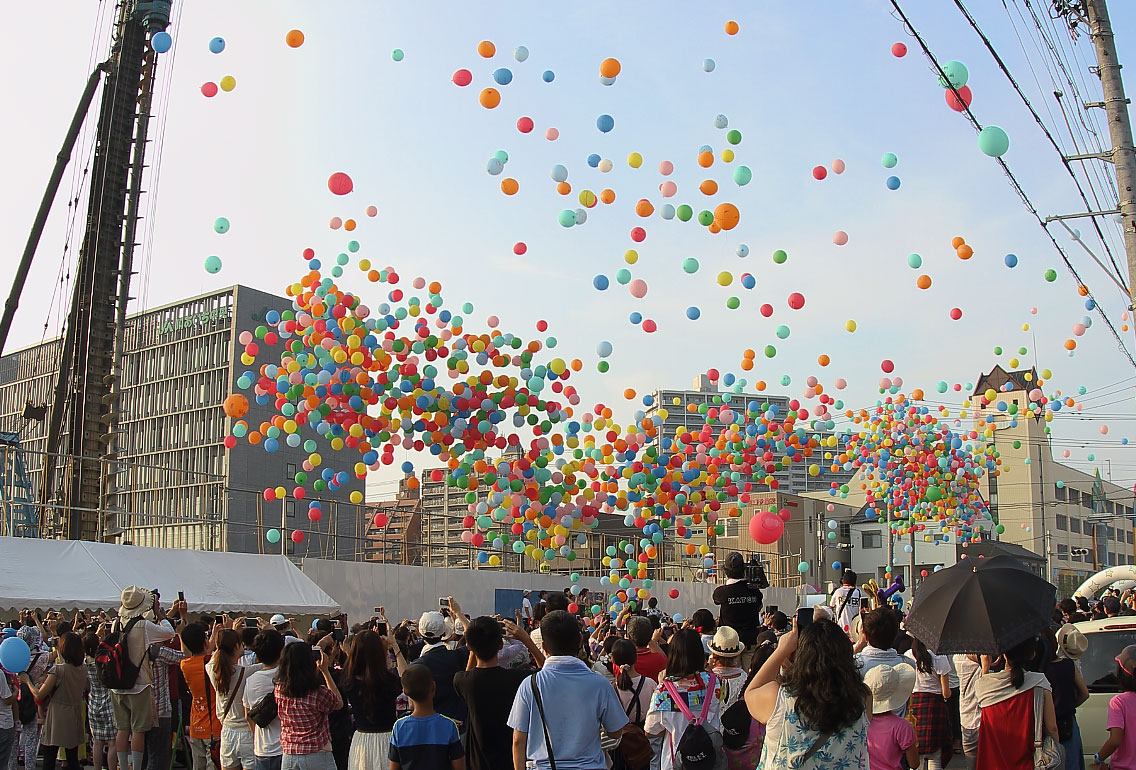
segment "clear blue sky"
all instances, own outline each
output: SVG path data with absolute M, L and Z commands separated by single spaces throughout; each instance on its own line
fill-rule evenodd
M 359 219 L 362 255 L 403 275 L 441 281 L 451 307 L 471 300 L 478 324 L 494 313 L 508 330 L 532 337 L 536 320 L 547 319 L 562 356 L 586 361 L 575 381 L 587 404 L 603 401 L 630 415 L 623 388 L 681 387 L 709 367 L 769 382 L 770 391 L 800 396 L 807 376 L 848 379 L 845 402 L 856 407 L 875 402 L 882 358 L 892 359 L 906 389 L 972 381 L 1021 345 L 1029 349 L 1021 364 L 1053 369 L 1055 388 L 1088 390 L 1083 416 L 1055 420 L 1056 446 L 1088 469 L 1087 453 L 1110 459 L 1117 483 L 1136 481 L 1136 462 L 1118 440 L 1133 433 L 1133 371 L 1097 317 L 1071 359 L 1062 345 L 1086 313 L 1073 281 L 963 117 L 949 110 L 928 64 L 884 2 L 536 4 L 217 2 L 179 2 L 172 51 L 160 60 L 169 106 L 148 158 L 161 173 L 148 186 L 142 273 L 134 287 L 142 309 L 236 282 L 277 292 L 301 274 L 304 246 L 332 258 L 349 237 L 328 227 L 331 216 Z M 7 113 L 0 241 L 14 266 L 95 49 L 104 52 L 110 3 L 70 3 L 56 11 L 45 48 L 42 10 L 28 3 L 9 8 L 8 55 L 12 74 L 0 87 Z M 906 1 L 905 8 L 938 57 L 966 62 L 979 120 L 1004 127 L 1012 140 L 1007 160 L 1044 216 L 1083 208 L 1054 152 L 953 4 Z M 59 329 L 60 301 L 50 301 L 65 238 L 68 174 L 41 245 L 8 348 L 30 344 Z M 1048 123 L 1052 114 L 1066 135 L 1030 25 L 998 3 L 971 3 L 972 9 Z M 634 215 L 640 197 L 661 207 L 659 161 L 673 160 L 678 193 L 670 202 L 700 209 L 731 200 L 742 212 L 738 228 L 715 236 L 693 223 Z M 1060 239 L 1118 327 L 1126 300 L 1068 237 Z M 556 220 L 581 189 L 615 189 L 616 204 L 593 208 L 585 225 L 565 230 Z M 694 162 L 700 145 L 727 148 L 718 113 L 743 134 L 735 162 L 702 170 Z M 1136 6 L 1112 2 L 1122 62 L 1136 67 Z M 483 110 L 476 98 L 499 66 L 515 75 L 496 110 Z M 634 299 L 613 277 L 632 246 L 640 253 L 630 271 L 650 285 L 645 299 Z M 325 185 L 334 170 L 351 174 L 356 192 L 337 199 Z M 599 62 L 610 55 L 621 59 L 623 71 L 611 88 L 598 81 Z M 343 283 L 376 304 L 380 294 L 352 267 Z M 558 196 L 548 172 L 555 163 L 569 167 L 572 195 Z M 848 163 L 846 173 L 815 182 L 809 170 L 838 158 Z M 234 75 L 236 90 L 206 100 L 198 87 Z M 595 373 L 598 341 L 612 341 L 611 373 Z M 503 176 L 486 174 L 486 161 L 499 148 L 511 155 Z M 754 181 L 739 189 L 729 173 L 740 162 L 753 168 Z M 635 309 L 660 325 L 652 336 L 627 321 Z M 960 262 L 949 242 L 964 236 L 976 255 Z M 302 28 L 308 40 L 295 51 L 283 43 L 288 29 Z M 449 78 L 463 66 L 474 73 L 473 85 L 458 89 Z M 590 152 L 615 162 L 607 175 L 586 165 Z M 201 262 L 212 253 L 225 261 L 221 274 L 206 275 Z M 520 181 L 520 194 L 506 198 L 497 185 L 507 175 Z M 704 177 L 719 181 L 720 194 L 707 198 L 696 189 Z M 485 38 L 497 44 L 496 58 L 480 59 L 475 48 Z M 604 136 L 594 124 L 601 112 L 614 116 L 615 130 Z M 754 372 L 738 368 L 746 347 L 759 351 Z M 525 136 L 514 127 L 519 116 L 532 116 L 538 128 Z M 807 306 L 796 313 L 785 304 L 790 292 L 804 293 Z M 210 225 L 218 215 L 231 219 L 231 232 L 217 236 Z M 699 259 L 701 271 L 687 276 L 679 265 L 687 256 Z M 591 288 L 597 272 L 613 280 L 603 294 Z M 1111 427 L 1107 442 L 1089 447 L 1102 423 Z M 206 47 L 214 35 L 228 42 L 219 56 Z M 737 284 L 744 271 L 758 280 L 752 292 Z M 894 171 L 880 166 L 885 151 L 899 156 Z M 928 292 L 914 286 L 924 271 L 935 281 Z M 632 150 L 646 159 L 637 171 L 625 162 Z M 714 280 L 724 269 L 735 277 L 728 290 Z M 889 52 L 897 40 L 911 49 L 901 60 Z M 633 244 L 628 231 L 642 225 L 647 241 Z M 911 252 L 922 254 L 923 270 L 906 266 Z M 848 231 L 848 246 L 832 245 L 836 230 Z M 524 64 L 512 57 L 518 44 L 531 51 Z M 742 26 L 734 38 L 722 30 L 731 18 Z M 1021 258 L 1013 271 L 1002 264 L 1008 251 Z M 884 187 L 893 172 L 903 181 L 897 192 Z M 700 321 L 685 320 L 690 304 L 702 309 Z M 787 250 L 787 264 L 772 263 L 774 249 Z M 767 361 L 760 350 L 772 342 L 779 354 Z M 768 320 L 757 309 L 768 301 L 776 310 Z M 792 328 L 787 340 L 774 337 L 781 323 Z M 517 240 L 529 246 L 522 258 L 511 253 Z M 548 126 L 561 131 L 554 143 L 543 138 Z M 742 299 L 738 311 L 724 306 L 732 294 Z M 751 249 L 745 260 L 734 255 L 739 242 Z M 1096 81 L 1080 67 L 1073 78 Z

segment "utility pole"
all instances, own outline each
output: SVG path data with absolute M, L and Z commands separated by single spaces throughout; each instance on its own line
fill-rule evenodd
M 1136 303 L 1136 289 L 1131 282 L 1136 273 L 1136 151 L 1121 74 L 1121 66 L 1117 59 L 1114 35 L 1109 17 L 1106 0 L 1084 0 L 1084 7 L 1097 57 L 1103 97 L 1103 106 L 1107 119 L 1112 147 L 1110 160 L 1114 164 L 1118 190 L 1118 197 L 1130 285 L 1130 311 Z

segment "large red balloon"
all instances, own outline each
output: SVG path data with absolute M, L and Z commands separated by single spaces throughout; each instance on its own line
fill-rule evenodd
M 777 513 L 766 511 L 754 515 L 749 521 L 749 531 L 752 538 L 760 544 L 770 544 L 775 542 L 782 536 L 784 529 L 784 521 Z
M 346 174 L 342 172 L 336 172 L 329 177 L 328 182 L 328 187 L 331 192 L 336 195 L 345 195 L 353 191 L 353 183 L 350 177 Z

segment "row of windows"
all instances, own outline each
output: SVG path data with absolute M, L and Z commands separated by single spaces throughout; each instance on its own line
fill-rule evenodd
M 1082 491 L 1063 484 L 1059 486 L 1054 484 L 1054 494 L 1056 499 L 1060 501 L 1066 501 L 1072 504 L 1091 509 L 1093 508 L 1093 495 L 1091 491 Z M 1100 504 L 1101 512 L 1117 516 L 1133 516 L 1133 506 L 1110 500 L 1101 500 Z
M 1070 532 L 1077 534 L 1093 535 L 1094 523 L 1074 517 L 1068 517 L 1059 513 L 1055 517 L 1055 526 L 1057 530 Z M 1108 540 L 1134 544 L 1134 534 L 1130 526 L 1120 527 L 1095 523 L 1097 537 L 1103 536 Z

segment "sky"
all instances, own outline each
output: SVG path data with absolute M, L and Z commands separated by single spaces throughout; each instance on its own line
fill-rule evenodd
M 1053 421 L 1055 453 L 1126 486 L 1136 482 L 1136 459 L 1119 440 L 1136 432 L 1133 366 L 1078 292 L 1076 283 L 993 159 L 980 153 L 972 125 L 949 108 L 928 62 L 886 2 L 538 4 L 534 3 L 175 2 L 172 50 L 160 58 L 158 118 L 152 130 L 134 311 L 239 283 L 278 293 L 305 273 L 304 247 L 330 261 L 354 237 L 372 263 L 440 283 L 450 308 L 473 302 L 472 330 L 495 314 L 503 331 L 558 340 L 552 355 L 582 359 L 585 369 L 572 380 L 589 406 L 602 401 L 626 419 L 640 404 L 623 399 L 624 391 L 682 387 L 710 367 L 769 385 L 767 392 L 800 397 L 810 375 L 851 408 L 875 404 L 883 359 L 893 361 L 904 391 L 923 387 L 932 403 L 958 405 L 966 393 L 936 394 L 936 382 L 966 385 L 1025 346 L 1020 363 L 1054 372 L 1046 392 L 1083 393 L 1084 408 Z M 34 76 L 5 78 L 0 89 L 10 117 L 1 130 L 8 152 L 0 195 L 0 244 L 15 266 L 69 119 L 93 63 L 105 56 L 112 4 L 73 1 L 52 26 L 48 56 L 41 35 L 9 35 L 9 63 L 36 61 Z M 967 64 L 975 116 L 1011 137 L 1006 161 L 1043 217 L 1085 208 L 1059 158 L 954 4 L 900 3 L 938 58 Z M 20 304 L 7 350 L 54 336 L 67 307 L 57 288 L 61 266 L 78 254 L 81 218 L 65 258 L 74 177 L 91 157 L 91 119 L 64 179 Z M 1064 142 L 1069 134 L 1049 77 L 1064 77 L 1038 51 L 1039 35 L 1021 2 L 973 4 L 976 18 L 1045 121 Z M 1060 227 L 1053 230 L 1118 331 L 1128 301 Z M 740 209 L 740 225 L 721 234 L 659 215 L 665 202 L 704 210 L 729 201 Z M 1053 23 L 1076 83 L 1089 83 L 1083 98 L 1099 99 L 1088 38 L 1073 42 Z M 1136 62 L 1136 5 L 1112 3 L 1121 63 Z M 583 225 L 563 228 L 557 214 L 578 207 L 580 190 L 615 190 L 616 203 L 591 208 Z M 477 96 L 502 66 L 514 75 L 495 110 L 481 108 Z M 342 284 L 375 306 L 385 292 L 350 265 Z M 6 9 L 12 30 L 41 27 L 41 12 L 27 4 Z M 351 175 L 355 192 L 335 197 L 326 185 L 334 171 Z M 621 267 L 649 286 L 641 300 L 614 279 Z M 611 87 L 599 82 L 600 61 L 618 57 L 623 69 Z M 559 196 L 549 170 L 558 163 L 568 167 L 572 194 Z M 206 99 L 199 87 L 230 74 L 236 89 Z M 1086 314 L 1094 321 L 1070 357 L 1063 345 Z M 840 158 L 848 170 L 817 182 L 811 170 Z M 596 372 L 598 342 L 612 342 L 609 373 Z M 510 155 L 502 175 L 487 174 L 486 163 L 498 149 Z M 743 136 L 735 148 L 713 121 L 720 114 Z M 950 244 L 957 235 L 973 247 L 974 257 L 960 261 Z M 754 181 L 738 187 L 731 170 L 740 163 L 751 167 Z M 653 335 L 628 321 L 633 310 L 659 324 Z M 353 234 L 328 227 L 332 216 L 360 222 Z M 592 152 L 613 161 L 609 174 L 586 165 Z M 461 89 L 450 80 L 460 67 L 472 71 L 473 83 Z M 1116 255 L 1124 263 L 1116 223 L 1104 223 Z M 717 154 L 708 170 L 695 163 L 703 144 Z M 520 193 L 505 197 L 498 184 L 507 176 L 518 180 Z M 614 117 L 615 129 L 603 135 L 595 124 L 601 113 Z M 707 177 L 720 183 L 718 195 L 706 196 L 697 187 Z M 758 351 L 754 371 L 739 368 L 746 348 Z M 305 32 L 301 48 L 284 45 L 290 28 Z M 633 210 L 643 197 L 657 209 L 646 219 Z M 482 39 L 497 45 L 492 60 L 477 55 Z M 215 276 L 202 269 L 210 254 L 224 262 Z M 658 189 L 667 178 L 679 187 L 669 200 Z M 801 311 L 786 305 L 793 291 L 806 297 Z M 1085 244 L 1104 258 L 1084 219 Z M 607 292 L 592 288 L 597 273 L 611 279 Z M 517 132 L 520 116 L 532 117 L 534 132 Z M 222 236 L 211 225 L 222 215 L 232 224 Z M 215 35 L 227 41 L 222 54 L 209 53 Z M 691 256 L 701 264 L 693 275 L 680 267 Z M 742 272 L 755 276 L 753 291 L 739 285 Z M 885 152 L 899 157 L 893 170 L 880 164 Z M 891 55 L 895 41 L 909 46 L 905 58 Z M 630 240 L 633 226 L 647 230 L 642 244 Z M 915 288 L 920 274 L 933 278 L 930 290 Z M 664 178 L 657 167 L 669 159 L 676 171 Z M 637 170 L 626 161 L 633 151 L 645 159 Z M 921 269 L 907 267 L 911 253 L 922 255 Z M 848 233 L 847 246 L 833 244 L 835 231 Z M 530 57 L 518 63 L 513 51 L 523 44 Z M 737 20 L 741 32 L 727 36 L 726 21 Z M 778 248 L 789 254 L 783 265 L 770 258 Z

